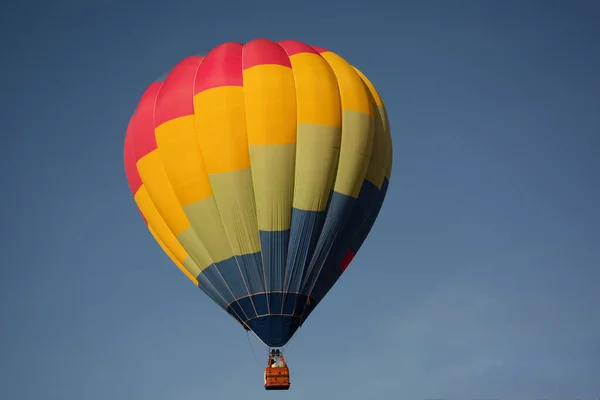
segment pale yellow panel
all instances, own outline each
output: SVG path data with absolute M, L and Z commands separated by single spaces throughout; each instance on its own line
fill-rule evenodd
M 332 52 L 324 52 L 321 55 L 329 64 L 336 76 L 341 97 L 342 108 L 345 110 L 351 110 L 363 113 L 368 115 L 373 116 L 373 105 L 370 99 L 367 87 L 364 85 L 363 81 L 352 66 L 348 62 L 338 55 Z
M 201 270 L 200 268 L 190 256 L 188 255 L 181 264 L 188 270 L 191 271 L 192 275 L 196 276 L 197 278 L 200 274 Z
M 210 179 L 213 189 L 215 198 L 221 218 L 229 239 L 234 255 L 241 255 L 252 254 L 260 251 L 261 249 L 258 231 L 256 210 L 252 182 L 251 171 L 249 167 L 245 169 L 226 173 L 210 175 Z
M 388 116 L 383 102 L 379 94 L 374 86 L 366 76 L 359 71 L 356 70 L 368 88 L 372 96 L 376 103 L 375 112 L 375 135 L 371 161 L 367 173 L 366 179 L 370 181 L 380 188 L 383 182 L 384 177 L 391 178 L 392 158 L 393 158 L 391 137 Z
M 341 128 L 318 125 L 299 124 L 296 154 L 296 165 L 294 191 L 294 207 L 302 210 L 313 211 L 325 211 L 336 172 L 339 156 L 341 133 Z
M 366 175 L 370 160 L 373 146 L 374 130 L 374 119 L 367 114 L 355 111 L 345 110 L 343 114 L 343 123 L 340 156 L 336 176 L 334 189 L 336 192 L 357 198 Z
M 246 128 L 246 119 L 243 87 L 226 86 L 210 89 L 197 94 L 194 98 L 194 118 L 197 137 L 204 160 L 205 169 L 208 174 L 216 174 L 244 169 L 250 166 Z
M 278 65 L 258 65 L 244 71 L 244 78 L 243 87 L 246 109 L 246 122 L 248 141 L 248 145 L 273 144 L 292 144 L 296 142 L 296 97 L 294 75 L 290 68 Z
M 193 227 L 191 226 L 184 231 L 177 235 L 177 239 L 187 251 L 189 255 L 197 265 L 201 272 L 213 263 L 211 258 L 204 244 L 200 240 Z
M 156 208 L 146 189 L 145 185 L 142 185 L 135 195 L 135 200 L 140 210 L 156 234 L 160 237 L 162 241 L 170 250 L 179 262 L 182 262 L 187 257 L 187 253 L 178 241 Z
M 371 158 L 367 172 L 366 179 L 381 189 L 382 184 L 388 168 L 387 162 L 390 143 L 389 138 L 389 134 L 387 134 L 384 116 L 381 112 L 381 107 L 377 107 L 376 114 L 373 147 Z
M 341 107 L 338 87 L 336 78 L 328 63 L 319 55 L 308 53 L 298 53 L 290 57 L 296 86 L 297 110 L 297 122 L 300 124 L 316 124 L 325 125 L 333 127 L 341 127 Z
M 213 196 L 183 207 L 194 229 L 200 240 L 208 252 L 213 262 L 217 263 L 227 259 L 233 257 L 233 253 L 227 235 L 223 226 L 220 214 Z
M 151 226 L 148 226 L 150 232 L 162 249 L 178 268 L 196 285 L 198 285 L 198 280 L 197 282 L 196 276 L 198 276 L 199 272 L 194 275 L 182 264 L 162 241 L 158 235 Z
M 384 171 L 384 176 L 388 178 L 388 182 L 391 177 L 392 162 L 393 154 L 393 150 L 391 134 L 390 129 L 389 122 L 386 110 L 384 105 L 377 107 L 377 113 L 381 126 L 380 128 L 383 133 L 383 139 L 384 143 L 382 149 L 380 150 L 381 154 L 377 157 L 381 160 L 380 162 L 382 167 Z
M 296 145 L 292 144 L 285 145 L 250 145 L 250 151 L 252 174 L 256 204 L 259 230 L 266 231 L 280 231 L 289 229 L 291 224 L 291 213 L 293 202 L 296 154 Z
M 159 149 L 155 149 L 137 161 L 137 168 L 140 174 L 141 179 L 160 215 L 164 220 L 169 228 L 176 236 L 188 228 L 190 224 L 185 214 L 171 185 L 168 177 L 164 169 Z
M 212 191 L 196 135 L 194 124 L 194 116 L 190 115 L 168 121 L 156 128 L 156 140 L 164 167 L 173 188 L 181 204 L 185 205 L 200 201 L 212 195 Z

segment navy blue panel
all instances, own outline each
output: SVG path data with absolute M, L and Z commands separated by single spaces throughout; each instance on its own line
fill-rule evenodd
M 211 265 L 203 271 L 197 278 L 199 281 L 206 282 L 206 287 L 212 287 L 229 303 L 233 302 L 235 299 L 244 297 L 254 293 L 264 293 L 264 272 L 262 267 L 261 252 L 233 257 Z M 283 268 L 280 264 L 279 269 Z
M 365 221 L 356 237 L 352 248 L 355 254 L 356 254 L 364 242 L 373 226 L 378 216 L 385 199 L 389 185 L 389 180 L 386 178 L 384 178 L 381 189 L 377 191 L 377 195 L 375 199 L 374 204 L 369 208 L 373 211 L 367 215 Z
M 248 319 L 257 317 L 257 316 L 254 305 L 250 297 L 249 296 L 237 300 L 242 309 L 244 314 L 247 318 Z
M 252 295 L 252 300 L 257 313 L 257 315 L 261 315 L 270 314 L 269 309 L 267 302 L 267 295 L 263 293 L 261 294 L 257 294 L 253 296 Z
M 235 256 L 235 260 L 243 274 L 244 279 L 248 289 L 246 294 L 261 293 L 265 293 L 265 277 L 262 265 L 261 252 L 239 256 Z
M 279 292 L 274 292 L 276 293 L 270 293 L 269 292 L 268 297 L 270 312 L 272 314 L 283 314 L 282 309 L 282 298 L 283 294 Z
M 337 281 L 343 272 L 341 268 L 341 264 L 347 251 L 347 243 L 341 242 L 335 244 L 312 290 L 311 295 L 311 302 L 318 304 Z
M 224 309 L 226 309 L 231 299 L 224 299 L 215 286 L 208 280 L 206 276 L 197 276 L 198 283 L 198 287 L 202 290 L 217 304 Z
M 297 330 L 300 325 L 300 318 L 291 316 L 268 316 L 266 317 L 261 317 L 248 321 L 249 328 L 269 347 L 280 347 L 285 345 Z
M 360 241 L 360 236 L 365 234 L 360 232 L 364 230 L 373 215 L 377 216 L 378 210 L 378 200 L 381 194 L 380 190 L 376 185 L 369 181 L 365 180 L 361 188 L 355 209 L 346 229 L 345 234 L 349 239 L 350 242 L 355 245 Z M 357 249 L 350 247 L 355 253 Z
M 278 309 L 272 308 L 270 313 L 266 306 L 267 295 L 263 294 L 248 296 L 238 299 L 229 305 L 227 309 L 231 309 L 242 315 L 245 320 L 257 317 L 273 315 L 289 315 L 302 316 L 302 309 L 298 308 L 297 304 L 305 304 L 308 297 L 307 295 L 291 293 L 269 293 L 268 298 L 273 302 L 269 305 L 279 305 Z M 285 306 L 281 309 L 282 294 L 285 299 Z
M 279 292 L 283 291 L 284 285 L 284 277 L 285 267 L 288 250 L 288 245 L 290 234 L 290 230 L 272 232 L 260 231 L 260 236 L 262 251 L 262 260 L 264 267 L 266 283 L 266 292 Z
M 305 308 L 308 296 L 286 293 L 286 302 L 290 304 L 289 308 L 290 314 L 281 314 L 280 312 L 256 316 L 252 304 L 257 305 L 265 301 L 266 297 L 264 294 L 255 295 L 239 299 L 228 307 L 227 311 L 235 317 L 241 317 L 243 324 L 247 326 L 267 345 L 273 347 L 283 346 L 289 340 L 303 320 L 303 312 L 309 308 Z M 277 294 L 271 293 L 268 298 L 273 299 L 281 305 L 281 293 Z
M 336 240 L 329 253 L 327 259 L 319 277 L 311 293 L 311 299 L 314 303 L 313 308 L 320 302 L 340 277 L 342 273 L 341 265 L 349 249 L 356 254 L 370 231 L 378 215 L 384 200 L 388 184 L 386 179 L 383 184 L 381 190 L 371 182 L 365 180 L 355 204 L 343 230 Z M 308 316 L 309 312 L 305 310 L 305 318 Z
M 294 305 L 293 315 L 302 316 L 305 310 L 305 308 L 307 304 L 308 296 L 304 295 L 299 295 Z
M 300 291 L 302 276 L 303 272 L 310 262 L 325 220 L 326 212 L 320 212 L 306 211 L 293 208 L 292 213 L 288 254 L 286 265 L 285 278 L 286 285 L 284 291 L 297 293 Z
M 285 294 L 284 295 L 284 301 L 283 305 L 282 314 L 293 314 L 298 297 L 296 294 L 291 294 L 287 293 Z
M 235 298 L 240 298 L 248 295 L 248 293 L 241 272 L 236 261 L 233 257 L 226 260 L 211 265 L 200 273 L 199 277 L 206 276 L 209 281 L 213 283 L 218 290 L 226 299 L 231 299 L 232 302 Z
M 236 299 L 242 309 L 244 314 L 248 318 L 244 318 L 246 319 L 253 318 L 258 316 L 271 314 L 269 312 L 267 301 L 267 295 L 263 293 L 255 295 L 243 297 L 244 298 Z
M 351 215 L 353 207 L 357 200 L 352 197 L 340 193 L 334 192 L 328 206 L 326 220 L 309 267 L 304 272 L 302 281 L 303 283 L 300 293 L 310 293 L 335 242 Z
M 219 268 L 214 264 L 212 264 L 205 269 L 198 275 L 197 279 L 199 283 L 199 286 L 206 287 L 213 287 L 215 291 L 215 295 L 218 295 L 224 298 L 228 304 L 235 300 L 237 296 L 235 292 L 232 292 L 229 288 L 230 283 L 226 283 L 223 276 L 219 272 Z M 227 273 L 228 269 L 227 266 L 221 266 L 222 270 Z M 238 271 L 238 276 L 240 276 L 239 281 L 243 290 L 243 285 L 241 281 L 241 276 Z M 231 272 L 229 272 L 230 276 Z M 233 282 L 234 286 L 235 282 Z
M 227 311 L 237 319 L 240 319 L 241 321 L 245 321 L 249 318 L 245 316 L 245 315 L 239 303 L 237 302 L 233 302 L 228 306 Z

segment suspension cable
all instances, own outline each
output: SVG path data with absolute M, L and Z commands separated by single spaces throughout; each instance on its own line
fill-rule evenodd
M 258 359 L 252 345 L 251 344 L 249 331 L 246 331 L 248 344 L 257 363 L 258 364 L 262 367 L 262 365 Z

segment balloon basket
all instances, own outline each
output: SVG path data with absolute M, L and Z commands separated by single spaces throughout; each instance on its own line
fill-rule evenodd
M 264 386 L 265 390 L 288 390 L 290 386 L 290 378 L 289 369 L 282 355 L 281 350 L 277 349 L 271 349 L 269 355 L 267 367 L 265 368 L 264 379 Z
M 289 369 L 286 365 L 285 367 L 269 367 L 265 368 L 265 384 L 264 386 L 265 390 L 288 390 L 290 386 L 289 373 Z

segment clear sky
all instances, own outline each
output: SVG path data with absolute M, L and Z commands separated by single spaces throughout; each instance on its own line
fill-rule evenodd
M 9 400 L 169 400 L 286 398 L 291 399 L 428 399 L 589 398 L 600 395 L 600 187 L 600 45 L 600 4 L 593 1 L 334 1 L 156 1 L 13 0 L 0 6 L 2 156 L 0 160 L 1 265 L 0 292 L 0 398 Z M 292 371 L 292 389 L 285 394 L 263 392 L 264 350 L 228 316 L 185 278 L 155 244 L 135 208 L 124 174 L 122 148 L 127 123 L 146 85 L 181 59 L 229 40 L 245 42 L 257 37 L 300 40 L 335 51 L 366 73 L 379 89 L 390 115 L 394 148 L 394 168 L 388 196 L 375 227 L 350 268 L 293 339 L 286 354 Z

